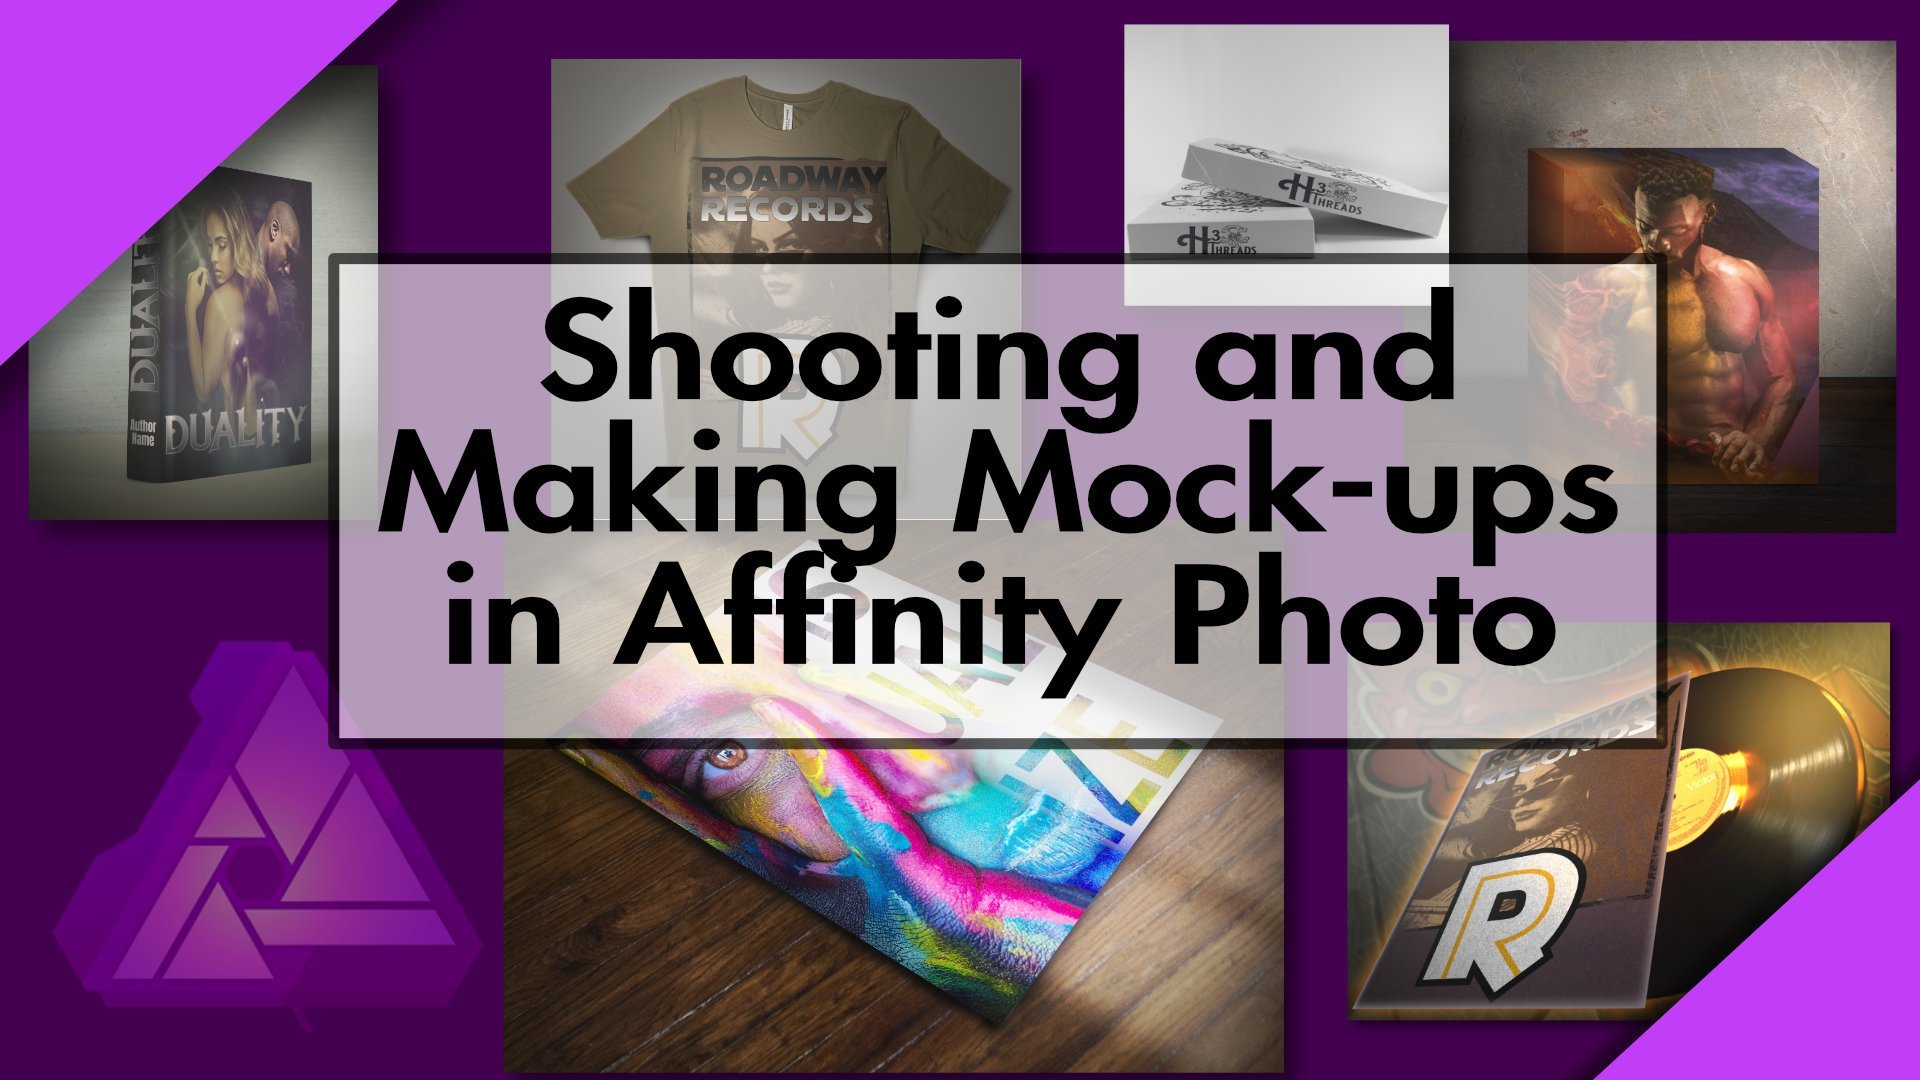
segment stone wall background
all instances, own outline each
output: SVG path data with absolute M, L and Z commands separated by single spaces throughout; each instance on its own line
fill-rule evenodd
M 1455 252 L 1506 253 L 1526 250 L 1526 150 L 1537 147 L 1782 147 L 1820 168 L 1821 373 L 1826 376 L 1893 376 L 1895 336 L 1895 48 L 1892 42 L 1455 42 L 1452 46 L 1452 247 Z

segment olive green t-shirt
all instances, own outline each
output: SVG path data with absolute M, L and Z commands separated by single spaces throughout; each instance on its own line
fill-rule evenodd
M 964 253 L 976 251 L 1008 195 L 1009 188 L 955 147 L 912 106 L 833 81 L 800 95 L 774 92 L 738 76 L 684 95 L 647 126 L 566 185 L 603 238 L 650 236 L 655 252 L 769 254 L 782 252 L 914 254 L 924 245 Z

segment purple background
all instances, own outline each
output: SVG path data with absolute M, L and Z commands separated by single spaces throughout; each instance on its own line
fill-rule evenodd
M 0 363 L 0 428 L 9 459 L 0 471 L 0 548 L 9 564 L 8 717 L 19 731 L 3 805 L 17 845 L 6 896 L 13 1070 L 23 1074 L 482 1075 L 499 1071 L 501 975 L 496 943 L 486 946 L 449 1009 L 313 1013 L 311 1034 L 284 1011 L 107 1010 L 82 990 L 57 950 L 50 929 L 91 857 L 133 830 L 194 726 L 187 691 L 217 641 L 279 638 L 326 656 L 326 526 L 309 523 L 100 525 L 26 520 L 26 365 Z M 1129 2 L 1098 10 L 986 4 L 951 9 L 791 8 L 773 15 L 729 9 L 403 0 L 338 59 L 380 66 L 382 248 L 394 252 L 542 252 L 547 250 L 549 57 L 738 55 L 1022 58 L 1027 249 L 1038 252 L 1096 252 L 1115 237 L 1122 204 L 1121 26 L 1128 21 L 1272 22 L 1302 13 L 1268 4 L 1219 2 L 1203 11 Z M 1645 1027 L 1635 1023 L 1478 1024 L 1350 1022 L 1346 1017 L 1344 752 L 1318 749 L 1288 755 L 1287 1072 L 1298 1075 L 1482 1076 L 1490 1056 L 1534 1062 L 1541 1076 L 1594 1074 Z M 1670 617 L 1677 620 L 1878 620 L 1920 609 L 1920 591 L 1893 535 L 1861 537 L 1684 536 L 1670 540 Z M 387 750 L 378 759 L 485 942 L 500 931 L 500 756 L 497 752 Z M 1702 6 L 1665 10 L 1656 22 L 1608 22 L 1590 6 L 1483 4 L 1452 22 L 1455 38 L 1887 38 L 1893 31 L 1864 9 L 1752 3 L 1733 21 Z M 210 588 L 183 570 L 217 543 L 226 579 L 263 583 L 245 599 Z M 1911 785 L 1920 757 L 1920 731 L 1895 715 L 1894 788 Z M 1341 12 L 1356 21 L 1431 21 L 1433 5 L 1375 2 Z M 1315 87 L 1290 87 L 1273 72 L 1276 108 L 1308 105 Z M 1914 644 L 1894 634 L 1895 672 L 1913 667 Z M 112 740 L 88 738 L 98 717 L 117 717 Z M 62 168 L 18 153 L 5 170 Z M 1901 436 L 1901 469 L 1915 469 L 1915 439 Z M 1901 414 L 1912 412 L 1920 380 L 1905 380 Z M 22 52 L 7 14 L 8 62 Z

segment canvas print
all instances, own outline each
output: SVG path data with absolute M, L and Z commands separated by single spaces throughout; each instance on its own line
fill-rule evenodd
M 1668 262 L 1663 296 L 1641 275 L 1594 272 L 1569 285 L 1565 306 L 1569 327 L 1551 358 L 1568 415 L 1603 426 L 1620 414 L 1652 411 L 1658 390 L 1665 390 L 1658 435 L 1668 483 L 1810 484 L 1819 480 L 1817 380 L 1819 372 L 1819 169 L 1784 149 L 1537 149 L 1529 151 L 1528 246 L 1533 254 L 1661 256 Z M 1631 327 L 1652 332 L 1660 309 L 1666 316 L 1663 388 L 1651 385 L 1657 375 L 1614 363 L 1606 348 L 1579 348 L 1580 340 L 1604 341 Z
M 781 664 L 780 622 L 762 617 L 755 664 L 701 664 L 689 646 L 676 645 L 647 662 L 585 712 L 567 754 L 984 1016 L 1001 1020 L 1019 1002 L 1193 762 L 1199 740 L 1152 740 L 1156 727 L 1212 733 L 1218 720 L 1110 672 L 1088 667 L 1067 699 L 1042 696 L 1060 651 L 1032 640 L 1023 663 L 1010 662 L 989 644 L 979 664 L 923 659 L 924 638 L 904 634 L 896 656 L 827 664 L 823 625 L 805 664 Z M 877 601 L 911 599 L 937 608 L 947 637 L 957 641 L 958 607 L 868 567 L 852 583 L 818 582 L 808 594 L 852 601 L 864 622 Z M 768 596 L 783 580 L 778 570 L 762 580 Z
M 177 481 L 311 461 L 312 267 L 308 251 L 314 228 L 309 182 L 219 167 L 133 246 L 129 324 L 127 476 L 140 481 Z

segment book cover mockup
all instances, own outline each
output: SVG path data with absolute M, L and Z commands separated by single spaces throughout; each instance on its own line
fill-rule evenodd
M 133 245 L 129 318 L 127 475 L 132 479 L 158 482 L 184 480 L 304 463 L 311 461 L 312 269 L 309 254 L 313 232 L 311 184 L 303 181 L 219 167 Z

